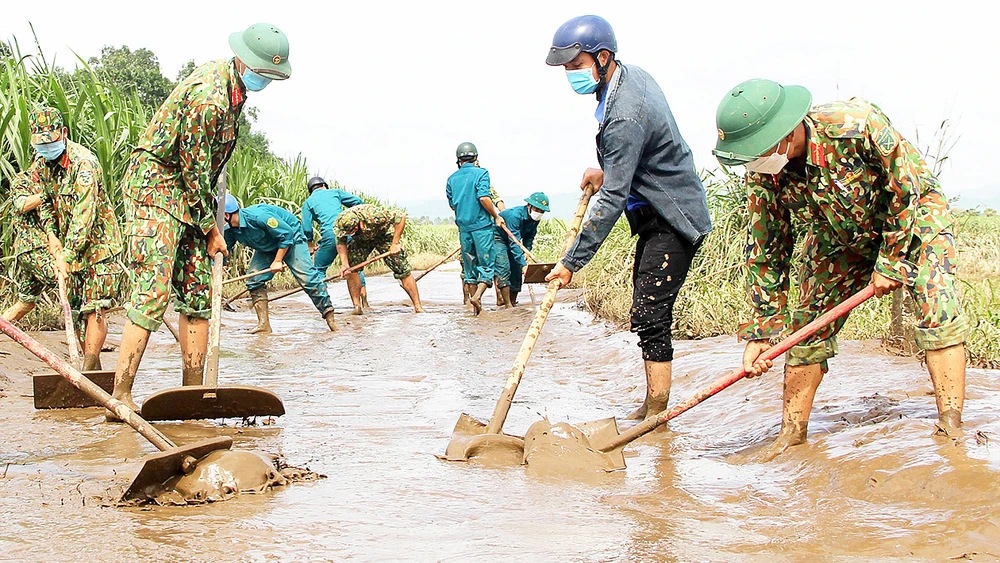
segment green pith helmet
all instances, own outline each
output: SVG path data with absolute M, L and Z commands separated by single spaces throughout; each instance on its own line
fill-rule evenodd
M 528 197 L 524 201 L 530 205 L 544 212 L 550 212 L 548 197 L 542 192 L 535 192 Z
M 469 157 L 474 158 L 478 158 L 478 151 L 476 147 L 473 143 L 469 142 L 463 142 L 457 147 L 456 152 L 456 158 L 461 160 L 461 159 Z
M 56 108 L 50 107 L 43 107 L 32 111 L 29 118 L 30 132 L 30 143 L 33 145 L 38 145 L 50 143 L 57 140 L 64 125 L 64 123 L 61 113 Z
M 275 80 L 284 80 L 289 78 L 291 73 L 291 67 L 288 61 L 289 45 L 287 38 L 277 27 L 266 23 L 258 23 L 251 26 L 244 31 L 232 33 L 229 38 L 229 43 L 236 56 L 254 72 L 268 78 Z
M 803 86 L 783 86 L 774 81 L 763 79 L 751 79 L 736 86 L 724 97 L 717 110 L 718 141 L 713 153 L 722 164 L 733 166 L 751 162 L 776 145 L 804 119 L 811 106 L 811 93 Z

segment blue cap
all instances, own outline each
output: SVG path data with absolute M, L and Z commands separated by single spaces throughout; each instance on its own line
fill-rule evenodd
M 581 52 L 595 54 L 602 50 L 606 50 L 617 54 L 617 42 L 613 29 L 607 21 L 597 15 L 584 15 L 572 19 L 563 24 L 555 33 L 546 62 L 549 66 L 560 66 L 570 62 Z
M 237 199 L 232 194 L 227 194 L 225 200 L 225 213 L 234 213 L 240 209 L 240 205 Z

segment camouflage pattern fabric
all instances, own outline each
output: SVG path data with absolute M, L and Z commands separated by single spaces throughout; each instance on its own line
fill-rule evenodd
M 175 308 L 178 313 L 192 318 L 209 319 L 211 315 L 211 261 L 208 255 L 208 240 L 199 229 L 183 222 L 159 207 L 130 205 L 130 217 L 128 274 L 132 291 L 127 310 L 129 320 L 147 330 L 156 331 L 162 322 L 171 290 L 176 297 Z
M 489 196 L 495 206 L 499 209 L 499 205 L 504 202 L 500 196 L 497 190 L 491 185 L 489 188 Z
M 125 185 L 125 195 L 138 205 L 158 207 L 170 213 L 174 218 L 207 234 L 216 226 L 214 213 L 217 180 L 235 145 L 238 135 L 238 120 L 245 101 L 245 94 L 235 73 L 234 60 L 213 61 L 202 65 L 176 87 L 154 116 L 133 154 Z
M 100 262 L 116 258 L 123 249 L 122 237 L 114 210 L 104 189 L 102 169 L 95 155 L 89 149 L 67 139 L 65 153 L 54 163 L 47 164 L 44 158 L 38 156 L 27 171 L 32 183 L 42 188 L 43 203 L 38 209 L 41 223 L 46 230 L 55 234 L 63 244 L 62 258 L 66 263 L 71 273 L 83 271 Z
M 380 254 L 388 251 L 392 242 L 395 227 L 404 217 L 404 213 L 398 210 L 384 209 L 372 204 L 365 204 L 352 207 L 342 212 L 335 222 L 335 228 L 338 245 L 346 245 L 348 249 L 348 259 L 352 266 L 358 264 L 370 257 L 373 253 Z M 383 260 L 393 273 L 396 279 L 403 279 L 410 275 L 412 271 L 404 250 L 398 254 L 387 257 Z
M 945 195 L 916 148 L 900 136 L 880 109 L 861 99 L 818 105 L 806 115 L 807 139 L 804 172 L 789 164 L 780 176 L 747 174 L 748 203 L 751 218 L 747 258 L 751 281 L 750 294 L 757 318 L 741 326 L 740 339 L 763 339 L 777 336 L 787 327 L 795 330 L 869 283 L 873 271 L 905 284 L 922 310 L 916 340 L 924 349 L 938 349 L 963 342 L 968 327 L 959 307 L 955 285 L 955 247 L 949 230 L 953 222 Z M 843 324 L 843 320 L 789 352 L 789 365 L 821 363 L 836 354 L 835 334 Z M 801 280 L 802 296 L 797 310 L 789 313 L 787 301 L 793 246 L 792 216 L 807 227 Z
M 27 303 L 37 303 L 42 293 L 56 286 L 54 260 L 46 247 L 41 247 L 30 251 L 21 253 L 17 255 L 15 267 L 15 278 L 18 289 L 18 300 Z
M 27 212 L 23 211 L 26 201 L 30 196 L 43 193 L 41 187 L 29 181 L 29 176 L 25 173 L 21 173 L 15 176 L 11 184 L 12 205 L 8 223 L 14 235 L 13 244 L 13 255 L 19 255 L 40 248 L 47 247 L 47 238 L 41 223 L 37 209 Z
M 120 287 L 123 269 L 120 263 L 114 259 L 109 260 L 92 265 L 85 270 L 73 273 L 70 277 L 68 287 L 70 309 L 79 314 L 77 320 L 77 333 L 83 335 L 85 331 L 85 321 L 87 316 L 97 311 L 111 308 L 114 304 L 114 299 Z
M 360 239 L 354 238 L 348 245 L 348 258 L 352 266 L 358 264 L 366 260 L 374 254 L 382 254 L 389 250 L 392 240 L 392 233 L 386 233 L 378 237 Z M 412 269 L 407 258 L 406 251 L 402 250 L 399 254 L 388 256 L 382 260 L 393 273 L 396 280 L 401 280 L 411 275 Z
M 64 124 L 62 116 L 58 109 L 51 107 L 44 107 L 32 111 L 29 117 L 29 125 L 31 133 L 29 141 L 33 145 L 47 144 L 56 141 L 61 134 Z

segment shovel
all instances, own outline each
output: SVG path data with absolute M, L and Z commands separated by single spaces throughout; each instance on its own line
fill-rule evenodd
M 233 283 L 241 281 L 263 274 L 270 272 L 270 269 L 264 269 L 245 274 L 237 277 L 226 279 L 223 283 L 223 285 L 227 285 Z M 281 265 L 284 267 L 284 264 Z
M 574 451 L 584 454 L 581 459 L 602 469 L 613 470 L 626 468 L 622 450 L 623 446 L 648 433 L 745 377 L 747 373 L 741 369 L 723 377 L 671 409 L 638 424 L 619 436 L 614 418 L 589 422 L 579 426 L 576 432 L 573 426 L 565 424 L 551 425 L 546 421 L 540 421 L 530 427 L 525 437 L 524 463 L 530 464 L 532 455 L 553 454 L 552 450 Z M 759 359 L 774 360 L 796 345 L 874 296 L 874 286 L 869 285 L 794 333 L 777 345 L 764 352 Z
M 39 409 L 78 408 L 101 406 L 98 402 L 72 385 L 59 373 L 36 374 L 32 379 L 34 408 Z M 69 350 L 69 364 L 75 367 L 80 366 L 79 341 L 75 332 L 66 284 L 66 279 L 61 272 L 57 272 L 56 276 L 65 327 L 66 338 Z M 113 390 L 115 371 L 94 370 L 81 373 L 109 394 Z
M 216 450 L 229 450 L 232 446 L 232 438 L 220 437 L 200 441 L 184 446 L 177 446 L 149 423 L 87 378 L 65 361 L 4 319 L 0 318 L 0 330 L 41 359 L 75 387 L 102 406 L 113 412 L 161 451 L 146 458 L 142 468 L 123 496 L 122 501 L 148 499 L 148 488 L 158 486 L 176 475 L 189 473 L 195 469 L 199 459 Z
M 515 242 L 525 255 L 527 259 L 534 263 L 538 263 L 539 261 L 526 247 L 518 238 L 514 236 L 507 226 L 504 223 L 503 228 L 509 238 Z M 532 306 L 536 306 L 534 291 L 533 286 L 529 284 L 528 287 L 530 299 L 532 303 Z M 550 267 L 548 271 L 552 271 Z
M 472 458 L 487 455 L 496 459 L 523 459 L 524 443 L 523 439 L 503 434 L 502 428 L 527 363 L 554 302 L 562 283 L 558 280 L 552 280 L 549 285 L 516 357 L 510 374 L 488 425 L 481 422 L 465 413 L 461 415 L 454 429 L 452 438 L 442 459 L 450 461 L 467 461 Z M 590 199 L 594 192 L 593 186 L 589 183 L 584 190 L 570 228 L 566 234 L 562 255 L 566 253 L 575 241 Z
M 454 251 L 415 277 L 414 280 L 418 281 L 427 274 L 447 262 L 451 260 L 458 254 L 461 252 L 461 246 Z
M 223 418 L 241 418 L 257 416 L 281 416 L 286 412 L 281 401 L 272 391 L 250 386 L 218 386 L 218 375 L 222 306 L 223 256 L 220 251 L 214 257 L 212 273 L 212 312 L 209 331 L 209 348 L 207 356 L 204 385 L 187 386 L 155 392 L 142 403 L 141 415 L 148 420 L 189 420 Z M 220 179 L 219 210 L 217 214 L 217 222 L 221 231 L 225 183 L 225 170 Z
M 346 273 L 352 273 L 362 269 L 368 265 L 392 255 L 392 252 L 385 252 L 369 259 L 348 269 Z M 300 287 L 278 294 L 268 298 L 268 302 L 271 302 L 304 291 L 304 287 Z M 323 281 L 325 283 L 342 277 L 340 273 L 339 273 L 326 277 Z

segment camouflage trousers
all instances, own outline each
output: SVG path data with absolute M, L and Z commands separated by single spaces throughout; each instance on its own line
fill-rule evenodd
M 363 240 L 354 237 L 348 244 L 348 260 L 352 266 L 359 264 L 367 259 L 374 253 L 380 254 L 388 251 L 392 243 L 393 233 L 387 232 L 385 234 L 372 238 L 367 237 Z M 412 270 L 407 258 L 405 249 L 398 254 L 388 256 L 383 260 L 393 273 L 396 280 L 401 280 L 411 275 Z
M 129 202 L 130 225 L 127 230 L 129 255 L 127 262 L 131 293 L 127 309 L 129 320 L 147 330 L 155 331 L 159 328 L 168 305 L 168 298 L 172 292 L 175 297 L 175 308 L 179 314 L 198 319 L 208 319 L 211 315 L 211 261 L 208 255 L 208 239 L 200 230 L 177 219 L 161 208 L 141 205 Z
M 27 303 L 37 303 L 43 291 L 56 287 L 54 264 L 54 260 L 46 247 L 41 247 L 19 254 L 16 259 L 15 276 L 18 289 L 18 300 Z
M 957 254 L 953 234 L 943 231 L 932 237 L 914 238 L 906 259 L 914 268 L 905 284 L 916 305 L 917 322 L 915 337 L 917 345 L 923 350 L 936 350 L 963 343 L 969 330 L 968 319 L 962 315 L 955 277 Z M 798 330 L 831 308 L 869 285 L 879 250 L 878 246 L 859 249 L 846 247 L 824 233 L 810 230 L 803 241 L 804 263 L 799 275 L 800 294 L 798 307 L 792 314 L 792 330 Z M 826 369 L 826 361 L 838 354 L 836 335 L 846 322 L 846 315 L 790 350 L 786 355 L 786 364 L 790 366 L 820 364 Z
M 116 256 L 91 265 L 84 269 L 70 274 L 68 297 L 71 309 L 77 314 L 76 323 L 77 333 L 82 337 L 85 332 L 87 316 L 95 312 L 111 308 L 114 304 L 114 299 L 120 288 L 123 271 L 122 265 L 118 261 Z

